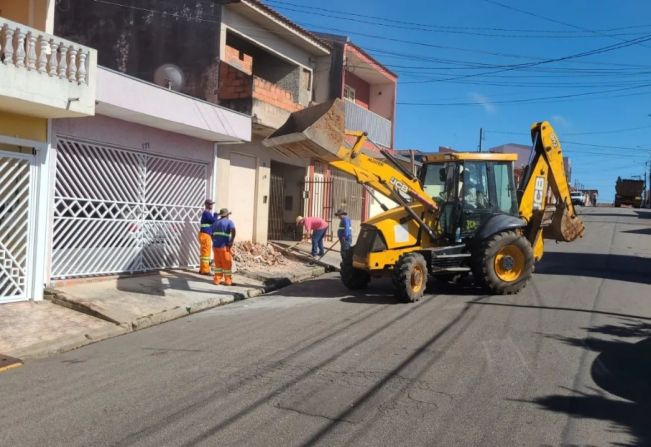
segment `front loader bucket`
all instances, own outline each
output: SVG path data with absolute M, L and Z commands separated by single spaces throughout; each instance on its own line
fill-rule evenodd
M 567 207 L 561 202 L 556 207 L 556 209 L 552 215 L 551 224 L 543 229 L 543 238 L 552 239 L 558 241 L 571 242 L 578 238 L 583 236 L 585 229 L 583 222 L 578 216 L 569 212 Z
M 263 141 L 264 145 L 275 149 L 287 157 L 316 158 L 326 161 L 332 161 L 337 159 L 336 154 L 344 142 L 345 124 L 345 113 L 343 100 L 337 99 L 314 106 L 292 113 L 286 122 L 277 130 Z

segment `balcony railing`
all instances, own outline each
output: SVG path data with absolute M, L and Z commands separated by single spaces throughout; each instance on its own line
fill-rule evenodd
M 390 149 L 392 140 L 392 125 L 391 121 L 369 110 L 359 106 L 349 100 L 345 100 L 345 116 L 346 128 L 349 130 L 355 130 L 366 131 L 370 139 L 374 142 Z
M 2 91 L 2 95 L 18 100 L 39 104 L 44 107 L 39 113 L 50 117 L 94 114 L 97 54 L 96 50 L 0 17 L 0 67 L 3 83 L 9 82 Z M 60 113 L 52 112 L 52 108 L 63 109 Z
M 88 62 L 91 49 L 69 41 L 50 35 L 23 25 L 0 18 L 0 57 L 3 64 L 36 71 L 52 77 L 56 76 L 62 79 L 81 84 L 88 84 Z

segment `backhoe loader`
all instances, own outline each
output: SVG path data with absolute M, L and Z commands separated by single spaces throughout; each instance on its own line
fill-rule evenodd
M 470 274 L 475 283 L 493 294 L 513 294 L 525 287 L 534 270 L 534 263 L 543 257 L 544 239 L 569 242 L 583 236 L 584 227 L 572 204 L 559 141 L 551 125 L 545 121 L 531 125 L 532 150 L 529 162 L 519 186 L 515 185 L 513 169 L 517 154 L 477 153 L 438 153 L 425 156 L 419 176 L 406 169 L 389 150 L 379 149 L 383 158 L 379 159 L 363 149 L 368 137 L 364 131 L 346 131 L 343 101 L 339 99 L 293 113 L 282 127 L 265 140 L 264 144 L 286 155 L 318 159 L 356 178 L 360 184 L 389 198 L 400 205 L 363 222 L 355 246 L 345 253 L 341 266 L 341 280 L 350 289 L 364 289 L 373 277 L 392 276 L 397 298 L 413 303 L 422 297 L 430 277 L 445 280 Z

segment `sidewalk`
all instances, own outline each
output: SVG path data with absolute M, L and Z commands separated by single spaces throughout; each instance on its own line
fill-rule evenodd
M 0 353 L 21 359 L 41 357 L 73 349 L 108 338 L 144 328 L 217 306 L 260 295 L 292 283 L 302 281 L 325 273 L 326 268 L 306 265 L 298 268 L 287 277 L 252 278 L 235 273 L 233 286 L 215 286 L 210 277 L 183 270 L 160 271 L 149 274 L 123 276 L 110 279 L 74 283 L 50 289 L 45 301 L 13 303 L 0 305 Z

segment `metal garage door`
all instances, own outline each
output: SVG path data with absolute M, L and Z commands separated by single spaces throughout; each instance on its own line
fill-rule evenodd
M 30 250 L 30 192 L 31 188 L 33 156 L 9 153 L 0 151 L 0 303 L 27 299 L 28 271 L 28 261 Z
M 208 187 L 208 166 L 202 163 L 159 156 L 59 137 L 57 148 L 53 246 L 52 277 L 58 279 L 67 277 L 143 271 L 196 265 L 198 257 L 197 224 Z

